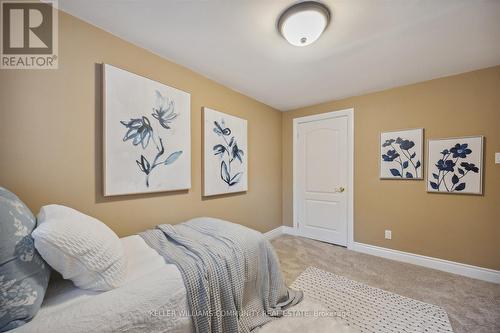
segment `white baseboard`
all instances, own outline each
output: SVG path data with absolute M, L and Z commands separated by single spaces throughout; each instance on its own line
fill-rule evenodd
M 500 284 L 500 271 L 461 263 L 411 253 L 390 249 L 362 243 L 354 242 L 350 249 L 359 252 L 398 261 L 417 265 L 439 270 L 468 277 Z
M 269 240 L 271 240 L 284 234 L 295 235 L 296 235 L 296 232 L 294 228 L 286 226 L 281 226 L 264 233 L 265 238 Z
M 298 235 L 297 229 L 296 229 L 292 227 L 286 226 L 282 226 L 282 228 L 283 234 L 292 235 Z
M 349 247 L 350 250 L 380 257 L 430 268 L 481 280 L 494 283 L 500 284 L 500 271 L 461 263 L 405 252 L 381 247 L 357 242 L 353 242 Z M 284 234 L 293 235 L 298 235 L 295 228 L 286 226 L 282 226 L 265 233 L 264 235 L 269 241 Z
M 283 226 L 281 226 L 264 233 L 263 232 L 264 237 L 268 240 L 271 240 L 275 238 L 280 236 L 280 235 L 284 234 L 283 229 L 282 231 Z

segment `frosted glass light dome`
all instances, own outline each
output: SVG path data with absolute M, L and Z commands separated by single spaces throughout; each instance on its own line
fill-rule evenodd
M 282 36 L 291 44 L 295 46 L 306 46 L 311 44 L 319 38 L 329 23 L 330 17 L 330 11 L 326 6 L 318 2 L 312 1 L 308 1 L 299 3 L 288 8 L 280 17 L 278 23 L 278 28 Z

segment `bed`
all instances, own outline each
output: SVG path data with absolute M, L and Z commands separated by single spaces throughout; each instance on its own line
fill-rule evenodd
M 36 218 L 23 202 L 10 191 L 0 188 L 1 246 L 0 261 L 0 331 L 25 332 L 205 332 L 217 333 L 232 332 L 248 333 L 283 315 L 283 311 L 301 302 L 303 294 L 286 286 L 280 270 L 277 256 L 271 245 L 260 232 L 238 224 L 211 217 L 200 217 L 176 224 L 162 224 L 133 236 L 120 239 L 104 222 L 69 207 L 54 204 L 43 206 Z M 64 278 L 55 279 L 58 274 Z
M 279 267 L 279 261 L 273 248 L 260 232 L 235 223 L 209 217 L 194 218 L 176 225 L 162 224 L 133 236 L 120 238 L 101 221 L 69 207 L 58 205 L 47 205 L 41 208 L 36 220 L 29 210 L 16 211 L 21 203 L 12 195 L 1 213 L 6 216 L 2 230 L 9 231 L 10 237 L 4 236 L 7 252 L 1 257 L 7 260 L 1 267 L 4 273 L 0 275 L 2 301 L 0 309 L 0 331 L 53 333 L 64 332 L 204 332 L 216 333 L 233 332 L 248 333 L 283 315 L 283 311 L 301 301 L 303 294 L 286 286 Z M 22 225 L 18 217 L 27 216 L 26 226 Z M 53 273 L 49 284 L 49 274 L 52 269 Z
M 11 331 L 16 333 L 27 332 L 53 333 L 84 332 L 163 332 L 183 333 L 194 332 L 192 321 L 188 316 L 173 315 L 172 309 L 181 314 L 188 309 L 185 287 L 180 272 L 174 264 L 166 264 L 164 260 L 157 252 L 147 245 L 141 237 L 137 235 L 120 238 L 128 257 L 127 277 L 125 284 L 118 288 L 105 292 L 89 291 L 75 287 L 71 281 L 65 280 L 51 281 L 42 306 L 38 313 L 32 321 Z

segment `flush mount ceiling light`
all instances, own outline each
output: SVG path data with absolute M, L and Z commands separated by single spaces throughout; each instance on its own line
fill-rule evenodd
M 291 44 L 295 46 L 306 46 L 311 44 L 319 38 L 327 26 L 330 20 L 330 10 L 324 4 L 313 1 L 308 1 L 295 4 L 284 11 L 281 15 L 278 21 L 278 29 L 282 36 Z

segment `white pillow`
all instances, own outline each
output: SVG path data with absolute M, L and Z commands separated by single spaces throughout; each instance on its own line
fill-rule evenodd
M 110 290 L 119 286 L 125 281 L 127 265 L 124 249 L 118 237 L 113 231 L 100 221 L 68 207 L 57 205 L 43 206 L 37 217 L 38 225 L 32 233 L 36 248 L 46 262 L 66 279 L 70 279 L 78 288 L 100 291 Z

